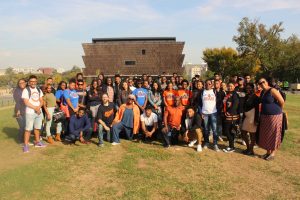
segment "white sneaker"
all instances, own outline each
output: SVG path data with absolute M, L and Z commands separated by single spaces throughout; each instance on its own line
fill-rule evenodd
M 246 144 L 244 140 L 242 140 L 242 145 L 245 146 L 246 146 Z
M 223 142 L 223 140 L 221 136 L 219 136 L 218 140 L 219 138 L 219 141 Z
M 188 145 L 189 147 L 193 147 L 197 141 L 198 140 L 195 140 L 191 141 Z
M 114 142 L 111 143 L 113 146 L 118 145 L 121 143 Z
M 202 152 L 202 146 L 201 145 L 197 145 L 197 152 Z
M 220 150 L 218 146 L 219 145 L 214 145 L 214 150 L 217 152 L 221 151 Z
M 207 143 L 208 144 L 204 144 L 203 149 L 208 149 L 209 144 Z

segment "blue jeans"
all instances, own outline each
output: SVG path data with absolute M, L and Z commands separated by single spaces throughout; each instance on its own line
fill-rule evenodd
M 218 140 L 217 127 L 217 113 L 212 113 L 214 114 L 203 114 L 204 118 L 204 141 L 206 144 L 209 143 L 209 135 L 211 129 L 213 133 L 214 146 L 215 145 L 216 145 Z
M 133 129 L 128 127 L 124 126 L 122 122 L 120 122 L 116 124 L 112 127 L 112 130 L 113 142 L 120 143 L 119 134 L 123 131 L 125 131 L 126 137 L 130 140 L 132 140 L 133 134 Z
M 26 122 L 25 120 L 25 116 L 20 115 L 20 116 L 16 118 L 17 122 L 18 122 L 19 128 L 18 138 L 20 143 L 23 143 L 24 141 L 24 135 Z
M 103 142 L 103 137 L 105 131 L 107 136 L 107 141 L 110 142 L 111 135 L 111 131 L 110 130 L 106 131 L 100 123 L 98 126 L 98 134 L 99 144 L 103 144 L 104 140 Z

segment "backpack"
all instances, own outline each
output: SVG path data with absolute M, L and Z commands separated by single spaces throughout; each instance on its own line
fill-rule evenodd
M 31 90 L 29 86 L 26 87 L 26 88 L 28 92 L 29 96 L 29 100 L 31 97 Z M 39 97 L 40 97 L 41 92 L 40 88 L 36 87 L 37 91 L 38 89 Z

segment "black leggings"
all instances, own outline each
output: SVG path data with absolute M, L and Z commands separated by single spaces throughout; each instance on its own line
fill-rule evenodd
M 234 128 L 235 130 L 236 120 L 229 121 L 225 120 L 224 119 L 223 126 L 223 131 L 225 135 L 226 135 L 229 142 L 229 146 L 230 148 L 234 148 L 234 144 L 235 134 L 233 132 Z

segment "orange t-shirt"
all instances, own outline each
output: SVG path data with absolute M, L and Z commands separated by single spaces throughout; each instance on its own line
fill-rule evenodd
M 163 92 L 163 96 L 167 104 L 166 106 L 173 106 L 175 103 L 175 97 L 177 94 L 176 90 L 166 90 Z
M 173 107 L 171 106 L 167 106 L 169 107 L 166 107 L 165 111 L 165 115 L 167 115 L 167 122 L 169 126 L 174 127 L 177 129 L 179 129 L 181 124 L 182 115 L 185 108 L 183 106 Z
M 185 106 L 189 105 L 190 101 L 189 103 L 189 99 L 193 98 L 192 97 L 192 92 L 190 90 L 186 90 L 180 89 L 182 90 L 178 90 L 177 93 L 178 95 L 181 99 L 181 103 L 184 107 Z

